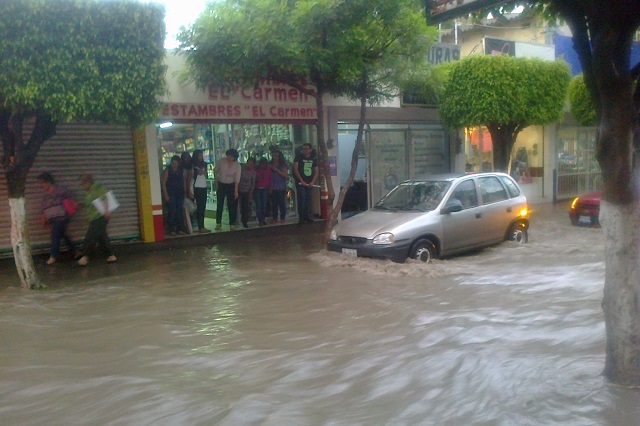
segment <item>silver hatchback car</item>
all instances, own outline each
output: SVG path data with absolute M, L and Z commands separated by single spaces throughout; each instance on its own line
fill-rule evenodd
M 529 213 L 527 201 L 517 183 L 507 174 L 494 172 L 488 173 L 436 175 L 408 180 L 399 184 L 371 209 L 341 222 L 331 232 L 328 249 L 352 256 L 387 258 L 397 262 L 404 262 L 407 257 L 428 263 L 433 258 L 445 257 L 458 253 L 496 244 L 507 239 L 523 243 L 528 241 Z

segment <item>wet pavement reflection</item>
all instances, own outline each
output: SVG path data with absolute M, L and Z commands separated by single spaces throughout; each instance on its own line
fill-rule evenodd
M 604 269 L 602 231 L 570 226 L 565 205 L 537 205 L 533 215 L 529 245 L 510 243 L 426 265 L 410 261 L 404 264 L 368 259 L 354 259 L 320 250 L 317 233 L 239 240 L 233 243 L 133 254 L 114 265 L 93 265 L 64 274 L 56 283 L 56 269 L 48 269 L 50 289 L 42 292 L 24 291 L 16 286 L 0 286 L 0 341 L 3 347 L 0 365 L 0 424 L 17 425 L 322 425 L 554 425 L 640 425 L 639 391 L 608 385 L 600 375 L 604 362 L 604 330 L 601 304 Z

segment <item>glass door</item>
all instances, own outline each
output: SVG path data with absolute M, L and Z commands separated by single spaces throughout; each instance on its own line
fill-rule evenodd
M 368 141 L 370 174 L 370 206 L 376 203 L 399 183 L 408 178 L 407 167 L 407 159 L 405 142 L 406 138 L 406 131 L 402 130 L 371 130 L 367 132 Z

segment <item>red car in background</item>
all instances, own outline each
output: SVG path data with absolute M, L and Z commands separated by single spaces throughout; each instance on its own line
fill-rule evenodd
M 572 224 L 578 226 L 600 226 L 599 219 L 600 206 L 602 195 L 602 191 L 594 191 L 575 198 L 570 205 L 569 216 Z

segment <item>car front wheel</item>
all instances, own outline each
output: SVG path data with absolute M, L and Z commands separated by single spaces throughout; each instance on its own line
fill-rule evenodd
M 524 223 L 518 222 L 513 225 L 509 233 L 509 239 L 518 243 L 523 244 L 528 242 L 528 231 Z
M 426 263 L 430 262 L 432 259 L 436 258 L 436 248 L 434 244 L 430 241 L 426 239 L 421 239 L 416 242 L 413 247 L 410 254 L 410 258 Z

